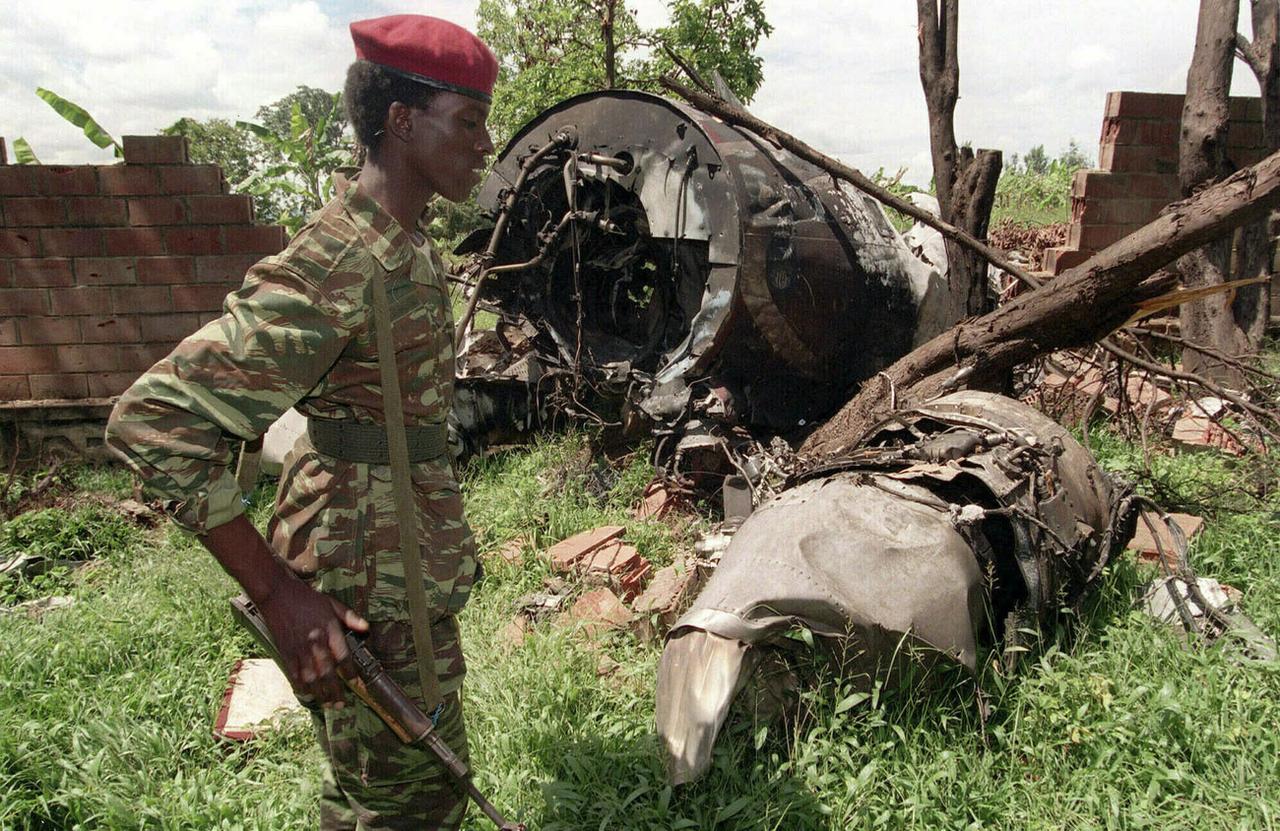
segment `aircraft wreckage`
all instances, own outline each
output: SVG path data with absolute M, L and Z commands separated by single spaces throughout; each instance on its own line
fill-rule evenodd
M 935 271 L 912 255 L 877 203 L 786 152 L 686 105 L 643 93 L 613 91 L 574 97 L 538 115 L 505 148 L 479 195 L 496 224 L 473 235 L 458 250 L 472 255 L 473 299 L 498 315 L 496 327 L 462 338 L 456 419 L 472 446 L 545 419 L 550 400 L 562 411 L 597 415 L 613 402 L 623 422 L 671 439 L 658 447 L 669 470 L 678 467 L 682 449 L 711 446 L 731 459 L 724 469 L 752 481 L 760 506 L 739 527 L 708 584 L 669 634 L 659 671 L 656 722 L 674 782 L 688 781 L 707 769 L 712 745 L 735 696 L 771 657 L 787 653 L 787 633 L 801 625 L 834 645 L 868 678 L 885 673 L 905 641 L 972 670 L 981 647 L 994 647 L 1081 597 L 1132 531 L 1131 502 L 1060 425 L 1019 402 L 986 393 L 961 392 L 892 416 L 840 461 L 792 476 L 770 500 L 757 480 L 779 455 L 777 434 L 794 434 L 830 414 L 865 380 L 950 324 L 939 317 L 944 287 Z
M 687 105 L 644 93 L 614 91 L 573 97 L 536 117 L 509 142 L 479 194 L 479 203 L 496 217 L 496 233 L 483 228 L 462 244 L 458 253 L 475 253 L 483 282 L 477 295 L 501 316 L 496 330 L 468 338 L 460 360 L 460 417 L 473 434 L 487 431 L 496 415 L 510 413 L 511 382 L 546 393 L 556 378 L 579 381 L 659 428 L 675 426 L 710 409 L 732 424 L 785 432 L 824 416 L 847 399 L 853 388 L 947 324 L 934 311 L 945 289 L 934 271 L 913 257 L 876 202 L 807 163 Z

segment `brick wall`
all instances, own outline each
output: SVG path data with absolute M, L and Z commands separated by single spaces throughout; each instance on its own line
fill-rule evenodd
M 1178 147 L 1183 95 L 1127 92 L 1108 92 L 1099 148 L 1099 169 L 1078 171 L 1073 181 L 1071 197 L 1072 213 L 1067 245 L 1046 250 L 1042 270 L 1056 274 L 1072 267 L 1154 219 L 1163 207 L 1181 197 L 1177 173 Z M 1231 98 L 1228 137 L 1228 156 L 1238 167 L 1253 164 L 1268 154 L 1263 143 L 1260 102 L 1258 98 Z
M 260 257 L 282 250 L 286 240 L 283 227 L 254 225 L 250 196 L 229 194 L 218 166 L 189 163 L 184 137 L 126 136 L 122 164 L 70 166 L 0 164 L 0 404 L 19 405 L 29 401 L 85 401 L 116 396 L 180 340 L 219 314 L 224 295 L 241 284 L 246 269 Z

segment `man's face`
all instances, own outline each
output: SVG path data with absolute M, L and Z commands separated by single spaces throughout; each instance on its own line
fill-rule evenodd
M 493 152 L 494 147 L 486 125 L 489 105 L 472 98 L 449 91 L 438 91 L 425 108 L 411 108 L 413 151 L 412 155 L 414 166 L 434 193 L 454 202 L 465 200 L 481 177 L 487 156 Z

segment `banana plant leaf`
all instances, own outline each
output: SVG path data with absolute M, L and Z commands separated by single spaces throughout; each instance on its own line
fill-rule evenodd
M 88 112 L 78 105 L 45 88 L 37 88 L 36 94 L 66 120 L 81 129 L 87 138 L 100 148 L 112 147 L 117 158 L 123 158 L 123 148 Z

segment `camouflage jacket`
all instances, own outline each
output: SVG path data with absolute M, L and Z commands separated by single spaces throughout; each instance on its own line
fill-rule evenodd
M 242 287 L 225 298 L 223 315 L 190 336 L 134 383 L 118 402 L 107 427 L 107 443 L 141 475 L 148 490 L 162 498 L 176 523 L 198 534 L 231 520 L 245 509 L 235 480 L 231 440 L 256 438 L 291 405 L 309 416 L 383 423 L 383 406 L 372 323 L 370 274 L 385 272 L 407 425 L 445 422 L 452 402 L 454 353 L 451 339 L 453 322 L 443 263 L 428 244 L 421 245 L 373 200 L 361 193 L 358 181 L 324 207 L 280 254 L 263 259 L 250 270 Z M 348 462 L 318 455 L 304 435 L 287 459 L 268 536 L 277 554 L 304 576 L 315 576 L 321 587 L 375 621 L 407 619 L 389 466 Z M 474 548 L 454 476 L 447 459 L 413 465 L 425 575 L 440 615 L 462 607 L 475 570 Z

